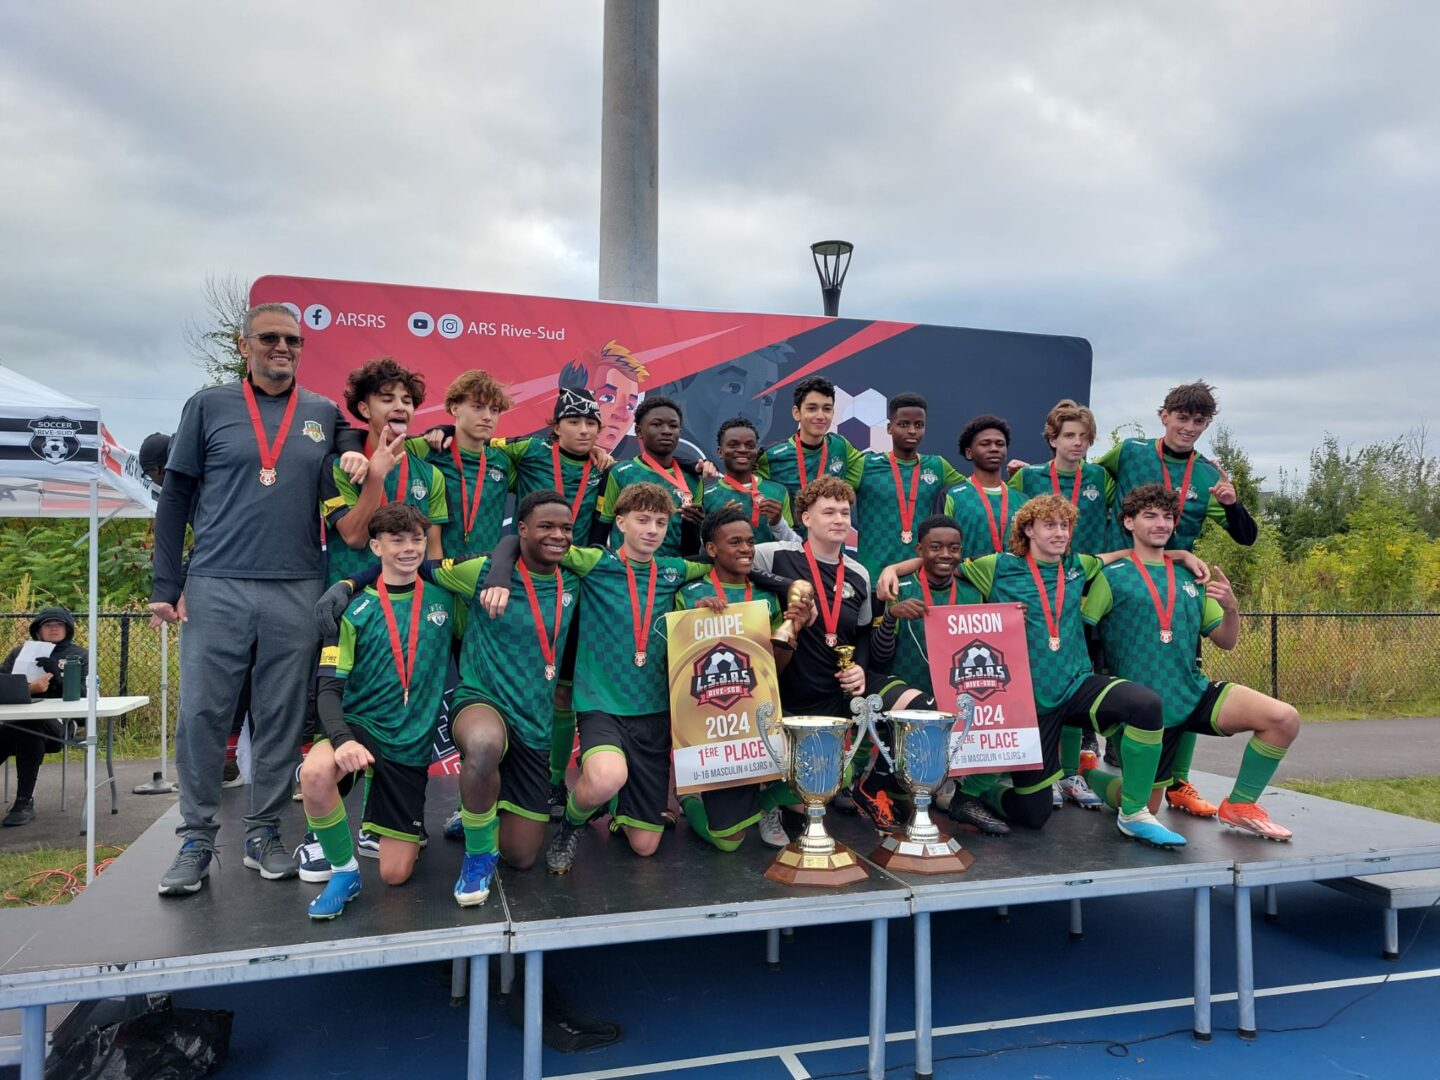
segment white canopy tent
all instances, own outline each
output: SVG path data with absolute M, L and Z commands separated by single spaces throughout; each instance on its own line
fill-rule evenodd
M 0 366 L 0 517 L 88 517 L 88 653 L 86 755 L 86 846 L 87 884 L 94 876 L 96 754 L 98 733 L 96 714 L 98 690 L 97 639 L 98 579 L 98 535 L 101 522 L 111 516 L 153 516 L 159 491 L 144 477 L 135 454 L 118 445 L 101 422 L 99 408 L 76 400 Z

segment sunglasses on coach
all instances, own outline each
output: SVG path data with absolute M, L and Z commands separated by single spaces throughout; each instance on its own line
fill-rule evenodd
M 251 340 L 257 341 L 268 348 L 273 348 L 283 340 L 287 347 L 294 349 L 303 348 L 306 339 L 300 335 L 283 335 L 272 331 L 250 336 Z

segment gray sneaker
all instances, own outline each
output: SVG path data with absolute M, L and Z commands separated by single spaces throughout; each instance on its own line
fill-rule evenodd
M 215 853 L 203 840 L 191 839 L 184 842 L 170 867 L 159 882 L 158 893 L 163 896 L 180 896 L 195 893 L 201 888 Z
M 269 827 L 260 833 L 247 839 L 245 845 L 244 866 L 258 870 L 262 878 L 269 880 L 279 880 L 294 877 L 298 874 L 298 866 L 294 857 L 288 853 L 276 827 Z
M 765 813 L 759 823 L 759 834 L 762 841 L 766 846 L 773 848 L 785 848 L 790 843 L 790 839 L 784 826 L 780 808 L 776 807 Z

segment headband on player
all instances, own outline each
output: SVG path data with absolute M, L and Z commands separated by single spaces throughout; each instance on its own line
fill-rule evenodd
M 559 392 L 554 416 L 557 421 L 567 418 L 576 417 L 600 420 L 600 411 L 594 396 L 588 390 L 582 389 L 562 387 Z

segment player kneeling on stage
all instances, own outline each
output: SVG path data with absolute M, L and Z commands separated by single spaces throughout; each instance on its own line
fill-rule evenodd
M 1233 649 L 1239 638 L 1239 615 L 1233 591 L 1219 567 L 1211 567 L 1211 582 L 1200 588 L 1188 568 L 1175 565 L 1164 556 L 1179 514 L 1179 496 L 1156 483 L 1135 488 L 1123 499 L 1122 518 L 1135 543 L 1130 558 L 1108 565 L 1092 585 L 1081 610 L 1084 620 L 1098 627 L 1109 672 L 1151 687 L 1161 696 L 1164 713 L 1164 738 L 1150 810 L 1158 809 L 1163 791 L 1170 786 L 1177 747 L 1185 733 L 1225 736 L 1251 731 L 1232 792 L 1219 808 L 1219 819 L 1229 826 L 1280 842 L 1291 839 L 1291 831 L 1271 821 L 1257 800 L 1299 731 L 1299 716 L 1294 707 L 1245 686 L 1208 680 L 1195 662 L 1197 642 L 1202 635 L 1221 648 Z M 1088 780 L 1109 805 L 1115 806 L 1119 779 L 1096 768 L 1096 754 L 1081 760 Z
M 362 828 L 379 838 L 380 875 L 387 884 L 398 885 L 409 879 L 418 856 L 426 785 L 436 723 L 440 714 L 450 639 L 455 628 L 453 596 L 423 583 L 417 575 L 425 555 L 429 522 L 415 506 L 391 502 L 377 509 L 369 523 L 371 551 L 381 560 L 378 580 L 348 604 L 335 635 L 327 637 L 322 648 L 317 706 L 325 737 L 316 741 L 301 766 L 300 777 L 308 828 L 315 834 L 332 869 L 324 891 L 308 905 L 311 918 L 334 919 L 362 888 L 341 788 L 362 769 L 369 779 Z

